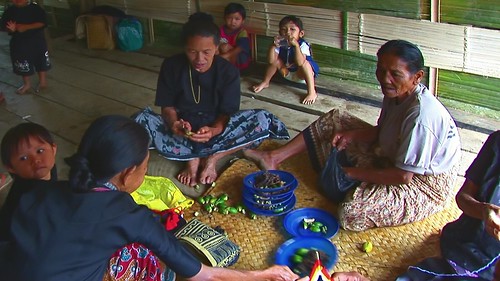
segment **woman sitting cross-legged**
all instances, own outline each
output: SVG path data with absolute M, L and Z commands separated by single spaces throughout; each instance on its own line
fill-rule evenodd
M 324 191 L 333 201 L 339 203 L 339 221 L 343 228 L 356 231 L 360 231 L 375 227 L 394 226 L 421 220 L 443 209 L 445 205 L 453 196 L 453 187 L 456 178 L 460 156 L 460 140 L 456 125 L 446 108 L 420 82 L 424 75 L 423 67 L 424 63 L 420 50 L 412 43 L 400 40 L 387 41 L 378 51 L 376 75 L 384 96 L 381 112 L 376 126 L 369 125 L 349 115 L 343 110 L 333 110 L 321 117 L 284 146 L 272 151 L 244 150 L 246 157 L 255 161 L 264 169 L 275 169 L 286 159 L 302 151 L 307 151 L 314 167 L 321 171 L 320 181 Z
M 177 179 L 185 185 L 212 184 L 217 178 L 216 165 L 219 159 L 244 147 L 258 144 L 264 139 L 270 137 L 281 139 L 288 139 L 289 135 L 285 125 L 272 114 L 264 110 L 240 110 L 240 81 L 239 70 L 229 62 L 216 54 L 220 39 L 219 29 L 208 14 L 197 13 L 190 16 L 189 21 L 183 26 L 182 33 L 185 52 L 165 59 L 159 74 L 155 105 L 162 107 L 160 116 L 148 108 L 136 115 L 135 120 L 146 128 L 150 133 L 154 146 L 160 154 L 171 160 L 188 161 L 186 167 L 178 174 Z
M 146 280 L 155 281 L 176 279 L 174 272 L 189 280 L 265 280 L 288 281 L 296 280 L 298 276 L 285 266 L 275 266 L 259 271 L 241 271 L 205 266 L 198 260 L 169 232 L 164 227 L 147 207 L 137 205 L 129 194 L 137 189 L 143 181 L 147 169 L 149 137 L 145 129 L 127 117 L 117 116 L 104 116 L 94 121 L 84 134 L 77 152 L 71 159 L 69 182 L 56 182 L 51 186 L 37 188 L 23 195 L 11 224 L 11 240 L 0 245 L 0 270 L 3 280 L 29 281 L 108 280 Z M 127 251 L 120 261 L 109 263 L 116 251 Z

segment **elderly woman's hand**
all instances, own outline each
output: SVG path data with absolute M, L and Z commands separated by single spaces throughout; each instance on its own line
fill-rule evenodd
M 341 131 L 334 134 L 332 140 L 332 147 L 334 147 L 338 149 L 339 151 L 345 149 L 353 140 L 353 136 L 352 131 Z
M 500 240 L 500 207 L 497 206 L 492 204 L 486 204 L 485 219 L 484 218 L 485 224 L 485 229 L 490 235 L 494 237 L 498 240 Z

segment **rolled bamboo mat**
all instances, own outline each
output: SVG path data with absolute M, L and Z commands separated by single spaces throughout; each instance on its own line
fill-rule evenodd
M 456 219 L 461 213 L 453 201 L 445 210 L 422 221 L 398 227 L 379 228 L 361 232 L 350 232 L 342 229 L 330 240 L 337 246 L 339 257 L 333 271 L 357 271 L 373 280 L 393 280 L 409 266 L 427 257 L 439 255 L 438 235 L 441 228 L 447 223 Z M 200 204 L 195 204 L 186 214 L 187 219 L 191 218 L 195 210 L 200 212 L 198 219 L 212 227 L 219 226 L 226 231 L 230 239 L 241 247 L 241 252 L 239 260 L 233 267 L 239 269 L 262 269 L 268 267 L 274 263 L 276 249 L 291 236 L 282 227 L 282 217 L 271 217 L 259 216 L 254 221 L 242 214 L 223 215 L 215 212 L 211 214 L 202 211 Z M 297 199 L 296 208 L 311 207 L 324 209 L 336 216 L 336 205 L 328 201 L 319 191 L 317 187 L 317 174 L 312 168 L 306 153 L 290 158 L 280 166 L 280 169 L 290 172 L 297 178 L 299 185 L 295 192 Z M 215 186 L 208 190 L 206 194 L 219 195 L 226 192 L 229 196 L 229 204 L 235 204 L 241 201 L 241 197 L 243 186 L 243 178 L 248 174 L 259 170 L 254 163 L 244 159 L 239 159 L 221 174 Z M 374 246 L 373 251 L 369 253 L 361 252 L 360 247 L 366 241 L 371 241 Z M 259 149 L 269 150 L 278 146 L 276 142 L 264 142 Z

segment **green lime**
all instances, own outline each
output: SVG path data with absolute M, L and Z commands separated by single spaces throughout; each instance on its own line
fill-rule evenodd
M 373 246 L 372 242 L 368 241 L 366 242 L 364 242 L 362 246 L 363 251 L 367 253 L 371 252 L 373 250 Z
M 321 228 L 317 226 L 313 225 L 308 229 L 311 231 L 316 233 L 321 232 Z
M 305 256 L 309 251 L 309 249 L 305 248 L 301 248 L 297 249 L 295 253 L 296 255 Z
M 303 257 L 299 255 L 295 254 L 291 257 L 291 259 L 292 263 L 297 264 L 302 263 L 303 259 Z

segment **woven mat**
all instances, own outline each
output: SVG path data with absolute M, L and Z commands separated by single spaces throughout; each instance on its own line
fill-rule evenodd
M 447 223 L 456 219 L 461 213 L 453 201 L 445 210 L 422 221 L 402 226 L 376 229 L 360 232 L 352 232 L 341 229 L 331 240 L 338 248 L 339 259 L 333 271 L 357 271 L 373 280 L 394 280 L 396 276 L 405 271 L 408 265 L 412 265 L 426 257 L 439 255 L 438 235 L 441 228 Z M 213 227 L 220 226 L 227 231 L 229 238 L 240 246 L 242 250 L 239 260 L 233 267 L 239 269 L 263 269 L 273 264 L 277 248 L 291 236 L 282 227 L 282 217 L 269 217 L 259 216 L 256 220 L 252 220 L 242 214 L 226 215 L 215 213 L 209 214 L 201 210 L 198 219 Z M 295 208 L 312 207 L 324 209 L 336 216 L 336 206 L 319 193 L 317 186 L 317 174 L 311 167 L 307 154 L 303 153 L 290 158 L 279 167 L 290 172 L 299 180 L 299 186 L 295 192 L 297 199 Z M 225 192 L 229 195 L 229 203 L 234 204 L 241 201 L 242 183 L 244 176 L 259 169 L 254 163 L 244 159 L 240 159 L 235 162 L 226 170 L 220 176 L 215 187 L 208 190 L 207 194 L 218 195 Z M 369 253 L 361 252 L 360 247 L 364 241 L 371 241 L 374 246 L 373 251 Z M 263 143 L 259 149 L 268 150 L 276 147 L 280 144 L 268 141 Z M 200 211 L 200 204 L 195 204 L 185 217 L 189 219 L 194 211 Z

